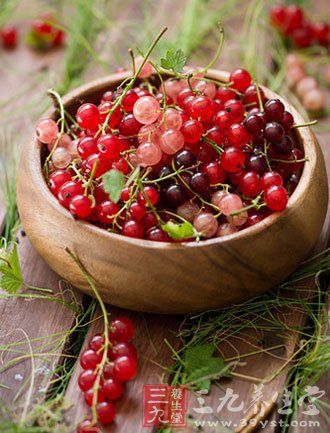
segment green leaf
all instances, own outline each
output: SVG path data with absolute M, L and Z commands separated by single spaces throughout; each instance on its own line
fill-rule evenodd
M 18 255 L 17 249 L 17 245 L 15 244 L 11 252 L 0 250 L 0 275 L 1 273 L 0 282 L 0 288 L 11 294 L 15 294 L 21 287 L 24 283 L 21 271 Z
M 187 221 L 182 223 L 177 223 L 172 221 L 168 221 L 167 223 L 162 225 L 162 229 L 171 237 L 176 240 L 180 240 L 190 238 L 195 236 L 195 230 L 193 226 L 190 222 Z
M 200 345 L 190 348 L 185 352 L 184 359 L 186 379 L 185 382 L 194 384 L 199 389 L 205 389 L 209 390 L 211 385 L 211 380 L 213 380 L 222 377 L 230 377 L 231 375 L 229 367 L 222 357 L 213 357 L 215 350 L 215 346 L 212 344 L 206 344 L 204 345 Z
M 160 60 L 161 67 L 168 70 L 172 70 L 177 73 L 178 73 L 182 72 L 183 68 L 186 64 L 187 58 L 184 53 L 181 49 L 177 50 L 173 49 L 171 49 L 166 52 L 166 54 L 164 58 L 163 56 Z
M 102 178 L 103 180 L 103 186 L 104 190 L 108 193 L 111 200 L 116 203 L 119 201 L 121 193 L 125 185 L 123 173 L 115 169 L 111 169 L 110 171 L 104 174 Z

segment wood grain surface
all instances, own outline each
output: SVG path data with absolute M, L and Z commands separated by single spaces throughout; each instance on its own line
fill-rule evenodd
M 121 313 L 132 317 L 137 324 L 137 336 L 135 341 L 140 355 L 140 366 L 137 380 L 127 385 L 127 399 L 123 400 L 118 408 L 117 424 L 106 430 L 112 433 L 147 432 L 151 429 L 143 429 L 141 425 L 141 388 L 144 383 L 168 381 L 164 369 L 155 363 L 168 365 L 171 354 L 163 341 L 165 337 L 174 338 L 170 330 L 177 331 L 180 317 L 147 315 L 143 316 L 109 307 L 109 311 L 113 316 Z M 37 109 L 50 82 L 52 73 L 46 71 L 58 68 L 62 53 L 58 51 L 42 56 L 33 53 L 21 45 L 18 50 L 0 55 L 0 93 L 2 101 L 17 94 L 22 88 L 22 84 L 36 77 L 35 83 L 28 92 L 17 98 L 5 109 L 1 108 L 0 127 L 6 126 L 22 132 L 22 142 L 29 136 L 33 126 L 31 119 L 39 114 Z M 61 305 L 45 301 L 27 301 L 23 299 L 0 299 L 0 345 L 20 341 L 19 350 L 28 351 L 25 332 L 30 340 L 71 329 L 76 315 Z M 297 342 L 298 334 L 286 333 L 281 335 L 257 334 L 252 329 L 221 346 L 221 353 L 227 357 L 240 355 L 241 363 L 235 371 L 262 379 L 269 376 L 292 355 Z M 26 358 L 5 371 L 1 370 L 3 363 L 20 354 L 6 350 L 1 353 L 0 373 L 0 385 L 5 385 L 9 388 L 0 388 L 0 398 L 12 406 L 17 399 L 23 402 L 31 376 L 31 357 Z M 19 252 L 26 279 L 30 284 L 51 288 L 58 294 L 60 277 L 53 273 L 32 247 L 26 237 L 19 236 Z M 58 348 L 54 357 L 39 356 L 44 340 L 32 342 L 36 372 L 33 390 L 41 401 L 45 396 L 45 392 L 51 381 L 51 375 L 47 374 L 60 360 L 60 355 L 63 345 Z M 232 380 L 220 382 L 220 387 L 213 387 L 211 396 L 206 397 L 207 403 L 216 408 L 227 386 L 249 404 L 255 382 L 236 377 Z M 66 399 L 74 405 L 68 414 L 69 422 L 78 420 L 86 414 L 86 407 L 75 384 L 81 367 L 77 364 L 68 387 Z M 169 7 L 171 11 L 171 23 L 175 23 L 185 2 L 176 2 L 175 9 L 171 0 L 160 0 L 153 7 L 153 17 L 161 25 L 168 22 Z M 122 1 L 121 8 L 115 11 L 113 17 L 123 21 L 141 17 L 141 2 L 137 0 Z M 237 55 L 239 47 L 237 43 L 231 43 L 228 36 L 223 56 L 217 66 L 224 70 L 238 65 Z M 264 395 L 271 397 L 274 392 L 280 391 L 286 378 L 286 369 L 282 375 L 266 384 Z M 329 134 L 324 132 L 316 135 L 323 149 L 328 169 L 330 165 Z M 25 99 L 29 98 L 29 112 L 21 116 L 16 125 L 11 114 Z M 237 12 L 237 16 L 230 24 L 229 34 L 241 29 L 240 17 L 249 2 L 245 0 Z M 321 419 L 321 427 L 311 427 L 307 429 L 292 429 L 292 433 L 319 433 L 328 431 L 329 426 Z M 82 348 L 86 346 L 91 335 L 102 328 L 97 311 Z M 118 46 L 118 51 L 128 48 L 121 41 L 120 31 L 113 29 L 110 40 Z M 238 422 L 241 414 L 235 414 L 223 408 L 219 418 Z M 317 248 L 322 248 L 328 241 L 329 218 Z M 316 12 L 328 11 L 327 0 L 320 0 L 314 4 Z M 86 79 L 94 78 L 102 72 L 95 65 L 86 72 Z M 299 323 L 306 319 L 293 311 L 288 314 L 291 323 Z M 317 385 L 322 389 L 329 390 L 329 376 L 324 376 Z M 243 357 L 260 346 L 261 339 L 265 351 L 257 355 Z M 104 57 L 114 66 L 119 66 L 108 50 Z M 207 433 L 224 432 L 228 433 L 228 429 L 210 428 L 203 430 Z M 4 211 L 3 202 L 0 202 L 0 229 L 3 225 Z M 190 411 L 197 406 L 196 396 L 192 395 L 189 403 Z M 270 423 L 262 433 L 277 433 Z M 25 6 L 33 16 L 33 2 L 25 2 Z M 275 409 L 268 420 L 276 420 L 277 414 Z M 74 295 L 81 301 L 80 292 L 74 290 Z M 10 66 L 11 74 L 5 74 L 6 65 Z M 330 403 L 329 394 L 322 399 Z M 321 122 L 329 127 L 329 119 Z M 185 433 L 196 430 L 185 429 Z M 305 419 L 303 413 L 300 419 Z M 270 61 L 269 57 L 263 61 Z

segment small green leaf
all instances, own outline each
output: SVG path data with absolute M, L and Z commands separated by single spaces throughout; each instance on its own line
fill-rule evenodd
M 185 66 L 187 58 L 184 53 L 181 49 L 177 50 L 173 49 L 171 49 L 166 52 L 166 54 L 164 58 L 163 56 L 160 60 L 161 67 L 168 70 L 172 70 L 177 73 L 183 72 L 182 71 L 184 66 Z
M 185 352 L 184 361 L 186 378 L 185 382 L 194 384 L 199 389 L 205 389 L 209 390 L 211 385 L 211 381 L 220 377 L 230 377 L 231 375 L 229 367 L 222 357 L 212 357 L 215 351 L 215 347 L 213 344 L 197 345 L 189 349 Z
M 103 180 L 103 186 L 104 190 L 108 193 L 111 200 L 116 203 L 119 201 L 121 193 L 124 187 L 124 174 L 119 171 L 115 169 L 111 169 L 110 171 L 104 174 L 102 178 Z
M 15 244 L 10 252 L 4 250 L 0 250 L 0 275 L 1 273 L 0 282 L 0 287 L 8 293 L 13 294 L 17 292 L 21 287 L 24 283 L 21 271 L 18 255 L 17 249 L 17 245 Z
M 182 223 L 177 223 L 172 221 L 168 221 L 167 223 L 162 225 L 162 229 L 171 237 L 176 240 L 180 240 L 190 238 L 195 236 L 195 230 L 193 226 L 190 222 L 187 221 Z

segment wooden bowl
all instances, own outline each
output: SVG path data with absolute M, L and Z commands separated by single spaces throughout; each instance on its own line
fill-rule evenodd
M 43 176 L 41 166 L 41 147 L 35 136 L 22 149 L 18 178 L 17 195 L 19 212 L 23 225 L 32 244 L 53 270 L 75 286 L 92 295 L 91 290 L 80 271 L 63 248 L 68 247 L 76 253 L 94 279 L 105 302 L 128 309 L 160 313 L 188 313 L 217 308 L 242 301 L 266 291 L 286 278 L 310 252 L 319 237 L 326 213 L 328 196 L 327 180 L 323 156 L 316 138 L 308 126 L 294 131 L 307 157 L 299 184 L 290 198 L 285 211 L 273 214 L 252 227 L 228 236 L 183 244 L 162 243 L 128 238 L 117 234 L 110 233 L 87 222 L 75 220 L 69 212 L 61 206 L 49 190 Z M 73 91 L 64 98 L 65 107 L 73 116 L 79 104 L 84 101 L 97 102 L 104 91 L 116 87 L 129 73 L 120 73 L 92 82 Z M 267 98 L 279 98 L 293 115 L 297 125 L 303 123 L 303 119 L 290 104 L 268 89 L 263 88 Z M 207 76 L 227 82 L 229 74 L 211 69 Z M 56 113 L 52 108 L 44 117 L 56 117 Z

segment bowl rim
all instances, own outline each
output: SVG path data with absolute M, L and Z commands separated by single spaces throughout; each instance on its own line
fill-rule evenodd
M 61 205 L 56 198 L 51 192 L 47 184 L 43 174 L 41 160 L 41 150 L 43 145 L 39 142 L 34 133 L 30 144 L 29 153 L 31 157 L 29 163 L 35 164 L 33 172 L 35 179 L 43 193 L 43 198 L 48 200 L 52 207 L 59 212 L 65 217 L 75 221 L 82 230 L 89 230 L 90 232 L 133 245 L 150 249 L 164 248 L 169 249 L 195 248 L 199 247 L 225 244 L 229 241 L 239 240 L 243 238 L 249 238 L 262 232 L 290 213 L 297 203 L 302 199 L 305 192 L 305 187 L 309 183 L 315 164 L 315 158 L 309 159 L 317 145 L 316 139 L 310 127 L 299 128 L 295 131 L 306 156 L 307 160 L 303 168 L 299 181 L 293 193 L 289 198 L 287 206 L 285 210 L 280 212 L 274 212 L 256 224 L 232 234 L 209 239 L 204 239 L 200 241 L 180 242 L 171 242 L 152 241 L 145 239 L 139 239 L 127 237 L 116 233 L 110 232 L 87 221 L 75 219 L 69 211 Z M 73 103 L 73 101 L 78 100 L 85 93 L 91 93 L 99 88 L 108 86 L 112 86 L 131 76 L 131 71 L 125 71 L 111 74 L 84 84 L 72 90 L 61 98 L 65 107 Z M 259 85 L 264 91 L 267 97 L 275 97 L 280 100 L 285 105 L 285 109 L 293 115 L 296 124 L 301 124 L 305 122 L 299 113 L 287 100 L 263 85 Z M 206 72 L 206 77 L 212 78 L 224 82 L 229 81 L 229 72 L 215 69 L 211 69 Z M 52 107 L 42 115 L 40 119 L 56 117 L 56 109 Z M 306 142 L 313 142 L 313 146 L 309 147 Z

